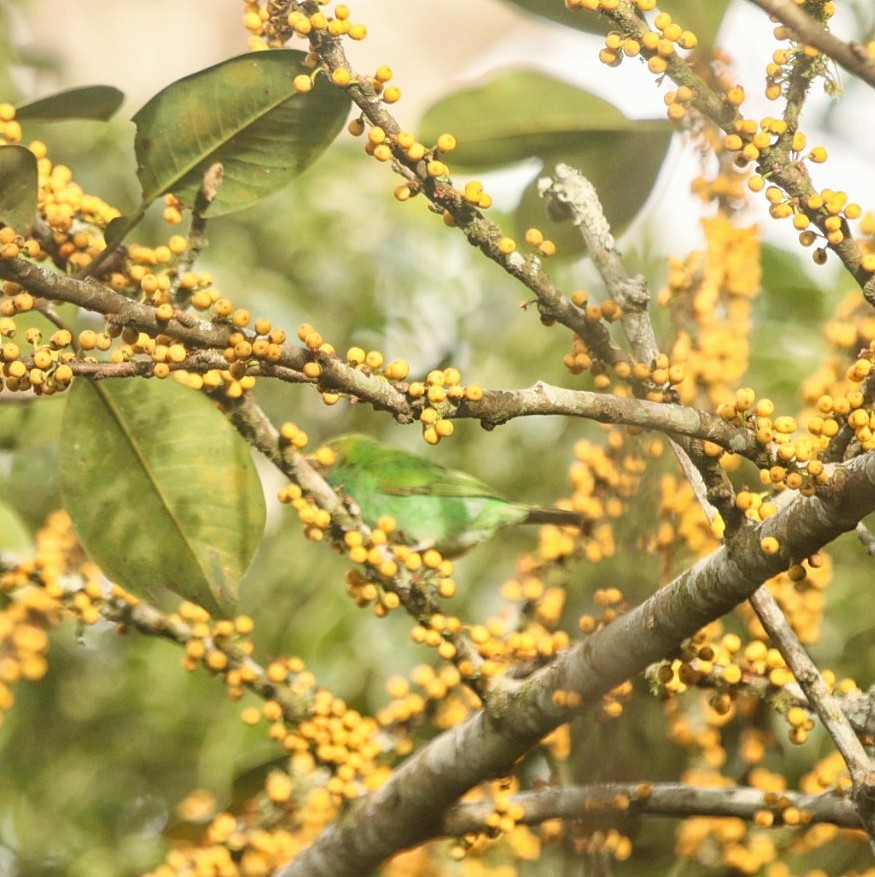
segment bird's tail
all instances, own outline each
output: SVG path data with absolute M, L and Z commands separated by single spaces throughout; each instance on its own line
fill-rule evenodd
M 523 523 L 540 525 L 549 524 L 557 526 L 571 526 L 583 530 L 590 522 L 586 516 L 575 511 L 552 507 L 530 507 Z

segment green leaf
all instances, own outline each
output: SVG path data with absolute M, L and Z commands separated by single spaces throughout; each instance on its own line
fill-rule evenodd
M 432 142 L 443 130 L 452 130 L 459 142 L 452 159 L 454 166 L 464 170 L 483 171 L 533 157 L 540 158 L 548 174 L 560 161 L 579 169 L 595 185 L 615 234 L 635 216 L 648 198 L 667 152 L 673 128 L 664 120 L 631 120 L 614 106 L 592 94 L 538 72 L 516 70 L 497 75 L 484 84 L 447 97 L 432 107 L 421 124 L 423 141 Z M 569 225 L 548 221 L 543 203 L 536 194 L 536 178 L 527 188 L 515 217 L 520 231 L 536 225 L 558 244 L 560 254 L 578 256 L 583 246 L 578 233 Z M 520 107 L 539 107 L 536 114 L 520 112 Z
M 107 576 L 139 596 L 150 595 L 160 585 L 219 614 L 231 614 L 236 603 L 238 585 L 253 556 L 262 536 L 265 509 L 262 490 L 246 444 L 207 399 L 172 381 L 110 380 L 93 383 L 79 378 L 70 391 L 62 427 L 60 462 L 63 500 L 85 550 Z
M 567 9 L 564 4 L 555 0 L 504 0 L 532 15 L 544 18 L 575 29 L 590 33 L 605 34 L 611 27 L 611 22 L 600 14 L 586 10 L 574 11 Z
M 681 27 L 694 33 L 698 39 L 698 52 L 711 47 L 716 39 L 730 0 L 710 0 L 704 3 L 700 0 L 663 0 L 659 5 L 659 9 L 668 12 Z
M 762 244 L 761 257 L 763 293 L 760 298 L 759 307 L 764 319 L 784 320 L 789 312 L 798 323 L 811 324 L 810 328 L 815 329 L 827 315 L 827 303 L 824 289 L 802 269 L 798 255 L 767 244 Z
M 123 215 L 116 217 L 109 222 L 104 230 L 104 239 L 108 246 L 113 246 L 121 242 L 126 234 L 129 230 L 129 218 Z
M 242 55 L 177 81 L 160 92 L 132 117 L 137 127 L 135 148 L 144 202 L 149 202 L 170 191 L 186 206 L 194 206 L 206 171 L 219 162 L 223 168 L 223 180 L 214 199 L 202 213 L 215 216 L 243 209 L 284 186 L 303 171 L 329 146 L 343 126 L 350 104 L 348 96 L 319 74 L 310 93 L 297 94 L 292 83 L 296 74 L 313 72 L 303 66 L 304 52 L 275 50 Z
M 124 93 L 115 87 L 103 85 L 96 85 L 69 89 L 26 104 L 17 108 L 15 117 L 20 120 L 37 121 L 57 121 L 75 119 L 85 119 L 107 121 L 114 115 L 124 100 Z
M 667 12 L 685 29 L 694 32 L 698 38 L 698 48 L 710 47 L 715 39 L 730 0 L 709 0 L 703 4 L 702 0 L 663 0 L 659 4 L 659 10 Z M 589 33 L 604 34 L 613 28 L 612 22 L 605 16 L 586 10 L 570 11 L 561 3 L 556 0 L 505 0 L 531 14 Z
M 456 92 L 434 104 L 427 112 L 420 125 L 421 140 L 433 143 L 442 132 L 450 131 L 457 137 L 458 145 L 452 156 L 453 166 L 468 170 L 494 168 L 550 152 L 555 153 L 581 144 L 581 138 L 599 134 L 616 134 L 634 129 L 646 124 L 668 129 L 668 123 L 662 121 L 643 123 L 630 120 L 611 104 L 591 93 L 537 71 L 515 69 L 495 75 L 483 84 Z M 525 112 L 528 107 L 537 107 L 537 113 Z
M 28 149 L 17 145 L 0 146 L 0 221 L 10 226 L 21 234 L 32 228 L 36 215 L 38 190 L 38 173 L 36 156 Z

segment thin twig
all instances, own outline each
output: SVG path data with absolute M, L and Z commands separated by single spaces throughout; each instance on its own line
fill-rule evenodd
M 805 650 L 770 591 L 764 586 L 750 596 L 750 602 L 765 631 L 778 649 L 840 753 L 847 766 L 853 784 L 852 797 L 875 850 L 875 780 L 869 757 L 840 706 L 830 691 L 818 669 Z
M 869 54 L 865 46 L 855 41 L 845 42 L 834 35 L 819 22 L 805 12 L 802 6 L 790 0 L 749 0 L 791 29 L 799 42 L 813 46 L 871 86 L 875 87 L 875 57 Z

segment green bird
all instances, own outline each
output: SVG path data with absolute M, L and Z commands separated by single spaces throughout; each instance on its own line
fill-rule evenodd
M 473 546 L 492 537 L 499 529 L 520 523 L 583 527 L 588 520 L 579 513 L 557 508 L 539 508 L 510 501 L 473 476 L 410 453 L 387 447 L 365 435 L 349 433 L 324 443 L 336 456 L 325 476 L 330 484 L 355 501 L 366 525 L 376 527 L 381 516 L 391 516 L 407 543 L 419 550 L 434 548 L 446 557 L 458 556 Z

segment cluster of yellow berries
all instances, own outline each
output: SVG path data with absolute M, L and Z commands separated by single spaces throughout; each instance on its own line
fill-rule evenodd
M 43 261 L 50 254 L 60 264 L 68 264 L 75 270 L 87 267 L 105 246 L 102 237 L 93 230 L 103 228 L 113 219 L 120 215 L 119 211 L 95 196 L 85 193 L 81 186 L 74 181 L 71 169 L 63 164 L 54 164 L 48 156 L 47 145 L 41 141 L 33 141 L 26 146 L 37 159 L 40 214 L 50 231 L 44 239 L 28 238 L 3 241 L 0 247 L 0 258 L 17 258 L 19 254 Z M 0 103 L 0 145 L 18 143 L 22 140 L 21 126 L 15 118 L 15 107 L 7 103 Z M 12 231 L 7 228 L 3 230 L 7 235 Z
M 739 874 L 749 875 L 772 872 L 762 870 L 772 866 L 780 856 L 771 835 L 762 830 L 750 830 L 743 819 L 731 817 L 698 817 L 684 820 L 677 830 L 676 853 L 682 859 L 695 862 L 702 867 L 708 867 L 715 861 Z M 717 781 L 715 776 L 709 784 L 714 785 Z
M 853 291 L 839 305 L 831 318 L 825 322 L 824 335 L 829 345 L 839 353 L 839 357 L 827 362 L 825 368 L 809 377 L 803 388 L 803 397 L 813 406 L 820 396 L 826 394 L 841 399 L 854 389 L 849 380 L 855 374 L 863 374 L 856 362 L 861 358 L 869 358 L 875 350 L 875 316 L 870 313 L 871 308 L 859 291 Z M 858 357 L 850 367 L 845 366 L 849 355 Z
M 460 371 L 452 366 L 445 369 L 434 369 L 427 374 L 424 381 L 414 381 L 409 384 L 407 392 L 411 399 L 422 400 L 424 404 L 420 414 L 420 421 L 423 427 L 423 439 L 433 446 L 454 433 L 454 423 L 444 417 L 461 401 L 476 402 L 483 398 L 483 388 L 476 384 L 463 385 Z
M 15 319 L 7 314 L 26 314 L 32 309 L 34 301 L 30 293 L 20 291 L 15 283 L 5 282 L 3 291 L 8 297 L 0 300 L 0 341 L 0 385 L 12 392 L 32 391 L 38 395 L 50 395 L 66 390 L 72 381 L 74 374 L 71 364 L 76 356 L 70 348 L 73 338 L 69 330 L 59 328 L 46 341 L 40 329 L 33 326 L 25 330 L 23 340 L 31 350 L 28 354 L 15 339 L 19 334 L 19 328 Z M 104 343 L 105 336 L 93 332 L 95 345 Z
M 719 728 L 735 716 L 739 698 L 756 679 L 764 680 L 773 691 L 781 691 L 794 679 L 779 651 L 766 645 L 766 635 L 760 626 L 746 646 L 737 633 L 721 633 L 722 626 L 719 622 L 711 625 L 685 644 L 678 658 L 663 664 L 656 670 L 655 680 L 667 695 L 678 695 L 697 685 L 715 689 L 708 695 L 709 717 L 709 730 L 704 732 L 696 727 L 692 716 L 670 699 L 670 737 L 684 747 L 695 746 L 710 754 L 707 760 L 711 767 L 719 767 L 727 757 L 720 740 Z M 784 708 L 789 740 L 796 745 L 804 743 L 815 725 L 810 713 L 793 702 Z M 744 760 L 751 764 L 761 761 L 767 748 L 749 740 L 743 753 Z M 852 680 L 843 680 L 838 687 L 845 693 L 855 688 Z M 748 616 L 748 626 L 753 629 L 753 613 L 748 606 L 742 614 Z M 834 677 L 829 673 L 829 685 L 835 686 Z
M 577 625 L 579 630 L 585 634 L 591 634 L 611 623 L 627 611 L 628 604 L 621 590 L 615 587 L 596 589 L 593 593 L 592 601 L 600 610 L 599 615 L 587 613 L 579 615 Z
M 331 517 L 328 511 L 319 507 L 307 497 L 305 497 L 299 485 L 292 483 L 285 486 L 278 491 L 278 499 L 281 503 L 291 505 L 297 513 L 304 527 L 304 533 L 307 538 L 313 541 L 322 541 L 331 523 Z
M 399 737 L 394 751 L 401 756 L 412 747 L 412 741 L 403 732 L 418 724 L 427 713 L 438 728 L 448 728 L 459 724 L 470 712 L 478 707 L 479 701 L 469 688 L 461 684 L 463 679 L 457 667 L 451 664 L 444 664 L 437 668 L 424 664 L 419 664 L 412 669 L 409 679 L 403 676 L 394 676 L 387 680 L 386 690 L 390 698 L 389 703 L 377 711 L 376 718 L 381 728 L 392 731 Z
M 832 751 L 817 763 L 815 767 L 800 778 L 799 787 L 802 792 L 815 795 L 827 792 L 837 792 L 845 796 L 851 791 L 852 782 L 848 773 L 847 766 L 839 752 Z M 842 680 L 847 683 L 844 687 L 850 688 L 850 680 Z
M 508 784 L 503 782 L 493 783 L 492 797 L 493 811 L 487 815 L 485 822 L 490 833 L 496 835 L 511 832 L 524 817 L 525 813 L 523 806 L 513 801 L 513 794 L 515 790 L 515 783 Z
M 243 25 L 250 35 L 248 42 L 249 50 L 256 51 L 280 46 L 293 36 L 306 39 L 314 32 L 324 33 L 333 37 L 346 37 L 353 40 L 363 40 L 367 34 L 366 25 L 350 21 L 351 11 L 347 4 L 340 3 L 333 9 L 333 15 L 327 15 L 320 10 L 307 14 L 298 10 L 277 15 L 278 4 L 269 2 L 262 4 L 257 0 L 244 0 Z M 329 0 L 318 0 L 319 5 L 327 5 Z
M 243 818 L 223 811 L 213 819 L 206 830 L 206 847 L 178 847 L 169 853 L 165 863 L 152 872 L 150 877 L 174 877 L 180 873 L 220 874 L 226 877 L 251 877 L 270 873 L 295 856 L 303 846 L 297 837 L 282 829 L 265 830 L 259 826 L 250 827 Z
M 688 107 L 697 95 L 696 91 L 690 87 L 685 85 L 680 85 L 677 90 L 671 90 L 667 92 L 664 97 L 664 102 L 667 107 L 667 115 L 670 120 L 678 122 L 686 116 Z
M 810 436 L 794 437 L 798 425 L 796 419 L 785 415 L 774 417 L 774 403 L 768 398 L 757 399 L 754 389 L 743 387 L 736 391 L 733 401 L 719 403 L 715 412 L 723 419 L 753 431 L 756 441 L 767 453 L 773 463 L 759 472 L 762 484 L 778 490 L 788 488 L 801 491 L 806 495 L 813 495 L 818 485 L 828 482 L 828 475 L 819 457 L 828 440 L 838 432 L 839 424 L 833 420 L 834 426 L 825 427 L 825 421 L 813 422 L 809 428 Z M 743 490 L 736 499 L 738 507 L 761 521 L 775 512 L 768 504 L 762 504 L 751 491 Z M 711 452 L 715 455 L 723 453 L 722 448 L 707 442 L 706 453 Z
M 581 839 L 575 846 L 575 850 L 590 856 L 608 856 L 618 862 L 625 862 L 631 857 L 633 850 L 632 840 L 615 829 L 595 831 L 587 837 Z
M 463 632 L 463 623 L 458 617 L 441 613 L 433 613 L 428 619 L 415 625 L 411 631 L 411 640 L 418 645 L 425 645 L 435 649 L 439 657 L 446 661 L 456 661 L 458 649 L 454 639 Z M 461 675 L 467 679 L 477 676 L 478 668 L 467 660 L 458 660 L 456 665 Z M 491 674 L 481 666 L 479 671 L 483 675 Z
M 0 227 L 0 258 L 12 260 L 24 255 L 34 259 L 45 258 L 46 254 L 42 251 L 39 242 L 33 239 L 20 236 L 11 226 Z
M 49 649 L 49 636 L 46 628 L 53 623 L 59 609 L 58 603 L 40 590 L 11 601 L 0 613 L 0 719 L 14 705 L 15 697 L 10 686 L 22 680 L 34 681 L 42 678 L 48 670 L 46 655 Z M 9 591 L 5 580 L 2 584 L 2 591 Z
M 169 851 L 164 862 L 149 873 L 146 877 L 176 877 L 180 874 L 214 875 L 224 877 L 262 877 L 275 871 L 293 859 L 315 839 L 336 817 L 339 808 L 335 797 L 323 787 L 315 787 L 304 772 L 313 768 L 307 766 L 307 753 L 291 757 L 289 770 L 272 770 L 267 777 L 255 808 L 241 813 L 216 812 L 215 801 L 205 790 L 196 790 L 176 807 L 176 816 L 200 826 L 209 819 L 199 844 L 180 844 Z
M 717 689 L 710 699 L 710 706 L 719 716 L 726 716 L 732 711 L 736 695 L 735 687 L 743 680 L 743 670 L 736 657 L 742 646 L 741 639 L 734 633 L 720 634 L 706 628 L 684 644 L 678 657 L 659 666 L 654 677 L 664 693 L 670 695 L 679 695 L 707 680 Z M 679 735 L 688 725 L 675 723 L 674 730 L 675 738 L 681 743 Z M 694 741 L 684 740 L 688 745 Z
M 398 359 L 385 363 L 383 354 L 378 350 L 365 351 L 362 347 L 354 346 L 348 349 L 346 353 L 346 362 L 355 369 L 366 374 L 381 374 L 388 380 L 392 382 L 404 381 L 407 377 L 409 372 L 409 366 L 406 361 Z
M 679 545 L 683 545 L 694 557 L 701 557 L 716 549 L 723 533 L 721 521 L 709 522 L 689 482 L 673 473 L 665 473 L 660 477 L 659 490 L 659 507 L 657 521 L 650 537 L 649 549 L 662 555 L 668 569 L 673 562 L 687 563 L 687 558 L 678 555 Z
M 450 168 L 443 159 L 445 155 L 455 150 L 457 145 L 456 137 L 448 133 L 441 134 L 433 147 L 428 147 L 419 141 L 411 131 L 388 132 L 377 124 L 367 129 L 363 117 L 351 119 L 347 127 L 348 132 L 354 136 L 362 136 L 367 131 L 364 146 L 365 152 L 379 161 L 388 161 L 394 156 L 413 164 L 423 163 L 422 167 L 429 178 L 447 177 Z M 491 206 L 492 198 L 483 189 L 482 184 L 472 180 L 458 194 L 474 206 L 485 209 Z M 396 187 L 394 194 L 397 200 L 406 201 L 419 191 L 419 184 L 413 180 Z M 375 75 L 378 82 L 393 75 L 388 67 L 379 67 Z M 384 101 L 389 89 L 383 92 Z
M 766 199 L 770 202 L 769 214 L 777 219 L 792 218 L 793 225 L 799 232 L 799 242 L 807 248 L 820 239 L 833 246 L 841 244 L 845 237 L 846 222 L 862 217 L 862 209 L 859 204 L 847 201 L 846 192 L 827 189 L 813 193 L 806 198 L 803 205 L 799 206 L 794 199 L 788 198 L 782 190 L 775 186 L 765 187 L 765 178 L 753 175 L 747 183 L 754 192 L 765 188 Z M 861 266 L 867 271 L 875 273 L 875 254 L 866 253 Z M 815 147 L 806 156 L 813 161 L 824 161 L 827 153 L 820 147 Z M 826 251 L 822 246 L 812 252 L 815 263 L 822 264 L 826 259 Z M 814 222 L 823 227 L 822 233 L 808 227 Z
M 790 74 L 788 68 L 797 57 L 804 58 L 810 62 L 820 56 L 820 52 L 816 47 L 806 44 L 802 44 L 795 48 L 779 48 L 773 53 L 772 60 L 766 67 L 766 82 L 765 97 L 770 100 L 776 100 L 780 98 L 783 92 L 782 86 L 788 81 Z M 824 25 L 834 16 L 836 9 L 835 3 L 831 0 L 818 4 L 814 15 Z M 778 25 L 774 30 L 774 38 L 779 41 L 795 40 L 792 30 L 785 25 Z M 826 76 L 825 71 L 822 67 L 818 72 Z
M 16 117 L 16 109 L 13 104 L 6 102 L 0 102 L 0 139 L 9 144 L 16 144 L 21 142 L 23 134 L 21 126 Z
M 703 221 L 707 244 L 706 252 L 693 252 L 684 259 L 670 259 L 667 286 L 659 292 L 658 301 L 676 311 L 679 325 L 688 327 L 679 331 L 670 353 L 670 362 L 683 368 L 686 377 L 676 387 L 680 400 L 686 404 L 703 404 L 702 394 L 715 405 L 724 400 L 740 382 L 748 367 L 751 318 L 751 301 L 758 293 L 760 282 L 759 240 L 756 228 L 737 228 L 724 214 Z
M 234 699 L 240 699 L 243 695 L 245 686 L 255 681 L 257 673 L 253 668 L 238 660 L 236 656 L 250 656 L 254 650 L 254 645 L 248 637 L 254 629 L 253 620 L 247 616 L 239 616 L 233 619 L 214 621 L 205 609 L 188 601 L 183 601 L 175 613 L 170 614 L 171 621 L 186 623 L 190 632 L 185 644 L 182 666 L 190 672 L 202 665 L 212 673 L 222 673 L 230 696 Z
M 352 368 L 367 375 L 376 375 L 394 383 L 402 382 L 408 377 L 409 365 L 405 360 L 397 359 L 386 362 L 383 354 L 378 350 L 368 350 L 354 345 L 346 350 L 345 361 Z M 297 335 L 311 353 L 313 359 L 304 365 L 302 370 L 305 376 L 314 381 L 318 381 L 323 371 L 318 358 L 323 356 L 334 357 L 338 356 L 333 345 L 325 341 L 322 335 L 310 323 L 303 323 L 298 327 Z M 340 393 L 329 391 L 322 391 L 322 398 L 326 405 L 335 405 L 340 398 Z
M 277 661 L 268 668 L 267 675 L 271 681 L 288 686 L 296 703 L 298 714 L 292 723 L 278 700 L 266 700 L 261 707 L 247 707 L 242 714 L 242 720 L 250 726 L 266 720 L 270 737 L 291 754 L 295 771 L 311 776 L 320 767 L 328 768 L 330 775 L 324 787 L 336 803 L 354 798 L 375 788 L 386 779 L 385 771 L 377 763 L 384 749 L 378 738 L 379 726 L 375 720 L 362 715 L 326 689 L 316 687 L 312 674 L 304 670 L 300 659 L 293 659 L 292 664 Z M 293 790 L 286 774 L 278 778 L 269 792 L 270 799 L 277 802 L 288 801 Z
M 639 36 L 629 36 L 619 31 L 610 31 L 605 38 L 605 47 L 599 52 L 599 59 L 605 64 L 612 67 L 618 66 L 624 58 L 642 55 L 647 59 L 647 66 L 651 73 L 658 75 L 666 72 L 669 60 L 675 55 L 677 48 L 688 50 L 695 48 L 698 43 L 696 35 L 677 24 L 668 13 L 663 11 L 657 14 L 654 19 L 655 30 L 645 31 Z M 589 4 L 574 4 L 579 8 L 589 8 Z M 606 3 L 595 4 L 603 9 Z
M 495 843 L 500 838 L 504 843 L 504 853 L 512 863 L 503 867 L 492 864 L 488 873 L 516 873 L 516 864 L 523 861 L 537 861 L 541 854 L 541 842 L 538 836 L 525 826 L 520 824 L 525 815 L 524 807 L 513 798 L 519 789 L 518 782 L 512 778 L 502 778 L 472 789 L 463 799 L 465 803 L 488 801 L 493 808 L 485 817 L 485 829 L 483 833 L 469 833 L 459 837 L 451 848 L 449 854 L 452 860 L 461 861 L 469 857 L 475 866 L 487 855 L 495 859 Z M 481 873 L 479 868 L 471 873 Z
M 188 240 L 181 235 L 171 235 L 166 243 L 155 247 L 132 244 L 126 248 L 126 259 L 123 267 L 111 271 L 104 280 L 111 289 L 129 294 L 157 306 L 170 304 L 182 294 L 191 297 L 197 296 L 203 310 L 204 295 L 212 286 L 212 277 L 207 273 L 197 273 L 189 271 L 180 271 L 176 264 L 178 259 L 188 248 Z M 220 297 L 216 291 L 215 299 Z
M 361 608 L 372 605 L 376 616 L 382 617 L 400 605 L 400 598 L 394 590 L 386 587 L 402 570 L 428 579 L 439 597 L 450 599 L 456 594 L 456 583 L 453 578 L 454 564 L 433 548 L 419 551 L 393 540 L 397 525 L 392 516 L 383 516 L 367 535 L 357 530 L 348 530 L 343 536 L 344 550 L 352 561 L 367 568 L 365 573 L 355 569 L 347 573 L 347 592 Z M 305 536 L 314 541 L 323 540 L 331 523 L 330 513 L 306 498 L 298 484 L 289 484 L 280 489 L 278 496 L 279 502 L 292 505 L 305 527 Z M 308 443 L 308 436 L 292 423 L 286 423 L 280 429 L 281 440 L 300 450 Z M 321 466 L 329 467 L 334 461 L 334 453 L 329 447 L 320 447 L 314 454 L 315 461 Z
M 733 132 L 726 135 L 723 141 L 723 146 L 726 151 L 737 154 L 737 163 L 742 165 L 759 160 L 762 153 L 773 146 L 788 134 L 788 124 L 783 118 L 763 117 L 758 124 L 754 119 L 740 118 L 735 121 Z M 796 130 L 792 135 L 789 146 L 794 153 L 801 154 L 806 147 L 806 137 L 802 131 Z M 807 157 L 815 161 L 822 161 L 825 157 L 821 147 L 814 147 Z M 762 187 L 760 178 L 755 177 L 747 183 L 751 191 L 760 191 Z M 729 96 L 734 91 L 730 89 Z
M 590 540 L 584 548 L 584 556 L 591 563 L 613 555 L 615 549 L 610 522 L 621 517 L 626 510 L 628 501 L 638 490 L 641 478 L 646 468 L 646 461 L 634 446 L 630 445 L 622 430 L 611 428 L 604 446 L 582 438 L 573 445 L 574 461 L 568 471 L 573 491 L 569 499 L 571 508 L 594 522 Z
M 0 574 L 0 593 L 4 598 L 0 616 L 0 716 L 14 705 L 13 684 L 22 681 L 34 681 L 42 678 L 48 670 L 47 654 L 50 647 L 49 631 L 60 624 L 65 617 L 73 617 L 81 624 L 92 625 L 100 619 L 101 607 L 108 599 L 130 601 L 136 600 L 118 587 L 108 585 L 95 565 L 83 559 L 67 512 L 59 511 L 50 514 L 35 536 L 34 555 L 22 559 Z
M 810 644 L 819 640 L 826 603 L 826 591 L 832 580 L 832 563 L 828 554 L 819 553 L 796 560 L 785 570 L 767 581 L 767 585 L 802 644 Z M 760 639 L 767 637 L 765 631 L 749 605 L 745 604 L 738 609 L 751 636 Z M 780 550 L 779 544 L 773 550 Z M 767 545 L 763 550 L 772 548 Z

